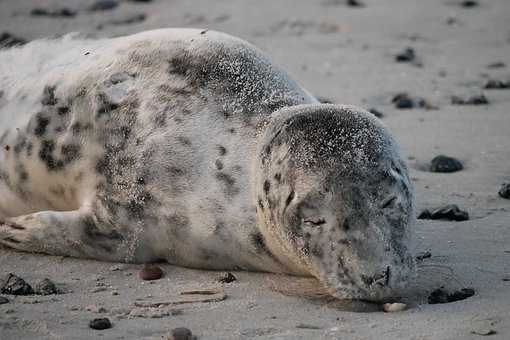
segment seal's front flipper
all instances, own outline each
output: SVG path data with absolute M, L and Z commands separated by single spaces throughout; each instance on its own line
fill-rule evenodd
M 64 212 L 58 211 L 46 211 L 0 220 L 0 244 L 19 250 L 30 252 L 44 253 L 52 255 L 69 256 L 83 258 L 91 258 L 106 261 L 118 261 L 122 262 L 134 260 L 126 257 L 128 253 L 127 248 L 131 248 L 130 243 L 126 241 L 126 236 L 121 234 L 111 225 L 99 220 L 91 211 L 77 210 Z

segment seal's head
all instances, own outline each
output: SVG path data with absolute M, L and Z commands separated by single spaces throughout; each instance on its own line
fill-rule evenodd
M 381 301 L 398 295 L 398 290 L 414 275 L 415 263 L 410 250 L 410 229 L 414 219 L 413 191 L 406 166 L 400 155 L 397 144 L 378 120 L 366 111 L 352 106 L 320 105 L 301 105 L 283 109 L 275 113 L 261 143 L 257 159 L 257 177 L 256 188 L 260 228 L 265 236 L 269 249 L 294 273 L 311 274 L 323 282 L 335 297 L 342 298 Z

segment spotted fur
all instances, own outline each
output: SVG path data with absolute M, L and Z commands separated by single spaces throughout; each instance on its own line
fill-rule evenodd
M 362 228 L 368 216 L 382 216 L 375 207 L 367 204 L 366 193 L 377 186 L 373 181 L 384 181 L 383 188 L 400 183 L 397 191 L 405 193 L 400 210 L 387 215 L 404 229 L 387 234 L 388 239 L 368 238 L 375 246 L 373 262 L 407 260 L 407 219 L 412 207 L 412 192 L 394 142 L 378 123 L 352 108 L 322 105 L 250 44 L 222 33 L 187 29 L 165 29 L 105 40 L 89 40 L 71 35 L 60 39 L 36 41 L 0 53 L 0 243 L 22 250 L 113 261 L 144 262 L 164 259 L 171 263 L 195 268 L 255 270 L 317 276 L 338 296 L 362 297 L 358 286 L 373 282 L 374 266 L 351 266 L 349 258 L 361 255 L 346 251 L 349 243 L 364 249 L 363 240 L 341 236 L 337 224 L 311 230 L 303 225 L 303 209 L 317 209 L 312 197 L 319 199 L 318 188 L 349 181 L 359 174 L 366 183 L 348 195 L 338 196 L 337 206 L 350 206 L 349 218 L 351 228 Z M 403 173 L 403 178 L 390 182 L 394 175 L 379 176 L 393 166 Z M 377 252 L 386 243 L 391 249 L 393 258 Z M 360 145 L 357 137 L 373 137 L 368 144 Z M 363 270 L 363 283 L 353 272 Z M 337 207 L 328 205 L 330 219 Z M 313 200 L 299 203 L 305 194 Z M 337 215 L 345 227 L 347 217 Z M 357 136 L 347 133 L 348 129 L 359 131 Z M 346 156 L 346 150 L 362 162 Z M 301 186 L 308 182 L 308 192 Z M 347 130 L 338 129 L 343 123 Z

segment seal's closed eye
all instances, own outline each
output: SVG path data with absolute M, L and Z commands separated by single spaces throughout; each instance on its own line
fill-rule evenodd
M 304 223 L 311 225 L 316 226 L 322 225 L 326 223 L 326 221 L 324 218 L 316 217 L 309 217 L 311 218 L 306 218 L 304 219 Z
M 381 206 L 382 209 L 385 209 L 393 207 L 395 202 L 397 201 L 397 196 L 393 195 L 384 200 Z

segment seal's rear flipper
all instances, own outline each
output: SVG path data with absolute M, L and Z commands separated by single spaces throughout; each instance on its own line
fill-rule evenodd
M 54 211 L 46 211 L 0 220 L 0 244 L 22 251 L 43 253 L 54 255 L 96 259 L 106 261 L 130 262 L 135 259 L 126 257 L 133 245 L 124 236 L 110 224 L 100 221 L 92 212 L 77 210 L 68 212 Z

